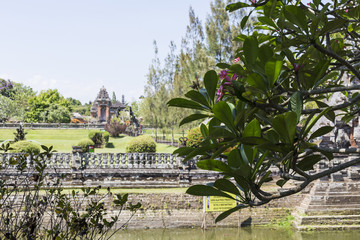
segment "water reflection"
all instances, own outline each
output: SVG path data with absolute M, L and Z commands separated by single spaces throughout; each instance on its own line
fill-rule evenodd
M 250 240 L 256 239 L 257 240 L 338 240 L 342 239 L 351 240 L 356 240 L 360 239 L 360 231 L 333 231 L 323 232 L 325 231 L 317 232 L 298 232 L 287 229 L 280 229 L 260 227 L 245 227 L 240 229 L 234 228 L 218 228 L 208 229 L 204 231 L 200 229 L 160 229 L 138 230 L 125 230 L 117 233 L 113 239 L 132 240 L 184 240 L 182 239 L 191 240 L 229 240 L 233 239 Z

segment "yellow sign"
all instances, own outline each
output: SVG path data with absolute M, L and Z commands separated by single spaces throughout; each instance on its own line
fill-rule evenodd
M 232 196 L 237 200 L 230 199 L 230 198 L 215 196 L 210 196 L 204 197 L 204 210 L 205 212 L 218 211 L 226 211 L 237 206 L 240 203 L 237 196 L 233 195 Z

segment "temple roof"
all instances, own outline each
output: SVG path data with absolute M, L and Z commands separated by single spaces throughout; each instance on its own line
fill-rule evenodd
M 121 108 L 122 109 L 126 107 L 125 105 L 118 101 L 115 101 L 114 104 L 113 102 L 111 107 L 114 108 Z
M 104 89 L 104 85 L 100 90 L 100 92 L 99 92 L 95 101 L 95 102 L 98 101 L 111 101 L 107 92 L 105 88 Z

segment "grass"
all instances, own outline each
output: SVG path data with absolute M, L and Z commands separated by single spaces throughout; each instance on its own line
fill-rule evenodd
M 88 134 L 90 130 L 86 129 L 36 129 L 32 130 L 30 129 L 26 129 L 27 134 L 25 139 L 35 141 L 43 145 L 50 146 L 54 146 L 54 149 L 59 152 L 72 152 L 72 146 L 75 146 L 80 140 L 88 138 Z M 130 139 L 134 138 L 132 137 L 124 135 L 118 138 L 114 138 L 110 137 L 109 143 L 108 147 L 98 148 L 95 149 L 95 153 L 114 153 L 125 152 L 126 145 Z M 6 140 L 14 140 L 14 135 L 15 129 L 0 129 L 0 143 Z M 168 145 L 162 144 L 157 144 L 157 153 L 172 153 L 176 148 Z

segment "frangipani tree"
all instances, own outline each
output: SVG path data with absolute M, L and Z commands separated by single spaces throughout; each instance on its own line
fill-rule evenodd
M 333 122 L 337 119 L 347 122 L 359 114 L 360 85 L 355 84 L 345 85 L 343 75 L 350 75 L 350 82 L 355 83 L 360 79 L 360 53 L 359 49 L 360 33 L 360 1 L 335 0 L 329 1 L 314 0 L 306 4 L 300 1 L 278 0 L 254 1 L 248 2 L 239 2 L 228 5 L 226 9 L 231 12 L 244 8 L 248 9 L 248 15 L 242 19 L 241 26 L 245 26 L 247 19 L 254 14 L 257 18 L 255 31 L 249 36 L 240 35 L 234 40 L 243 42 L 243 47 L 238 49 L 234 63 L 219 63 L 220 73 L 212 70 L 206 73 L 203 79 L 203 88 L 198 87 L 185 94 L 185 98 L 175 98 L 168 102 L 169 106 L 201 110 L 201 113 L 193 114 L 183 119 L 180 125 L 200 119 L 210 119 L 207 125 L 202 124 L 201 129 L 204 139 L 199 148 L 184 147 L 174 151 L 188 159 L 200 154 L 199 168 L 221 172 L 225 177 L 207 185 L 196 185 L 189 188 L 187 192 L 194 195 L 205 196 L 211 195 L 232 198 L 229 193 L 234 194 L 242 200 L 240 205 L 219 215 L 217 221 L 242 208 L 263 205 L 273 200 L 299 192 L 315 180 L 353 165 L 360 163 L 360 157 L 321 172 L 311 174 L 308 170 L 313 169 L 314 165 L 322 159 L 333 160 L 333 154 L 340 151 L 336 148 L 322 148 L 311 142 L 314 138 L 320 137 L 332 131 L 333 126 L 326 126 L 316 129 L 311 129 L 322 116 Z M 301 181 L 297 186 L 274 193 L 264 191 L 262 187 L 264 183 L 272 180 L 269 168 L 275 166 L 281 173 L 277 184 L 280 188 L 290 179 Z M 344 93 L 348 98 L 341 104 L 329 106 L 325 101 L 336 92 Z M 344 153 L 355 153 L 357 149 L 349 148 Z M 225 157 L 225 162 L 218 160 Z

